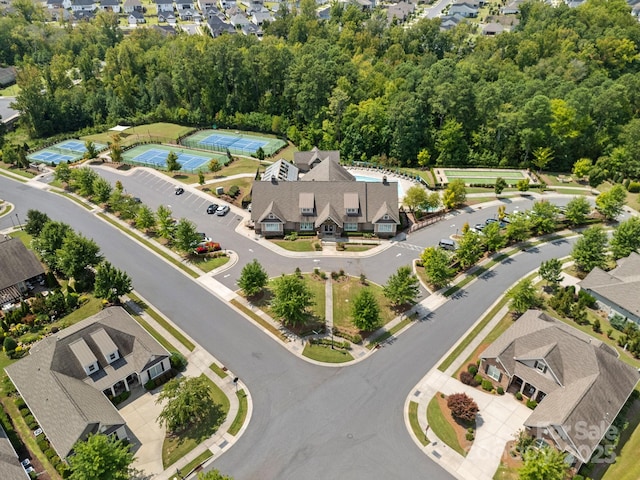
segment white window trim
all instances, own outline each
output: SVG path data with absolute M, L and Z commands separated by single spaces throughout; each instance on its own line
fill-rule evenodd
M 538 360 L 536 360 L 534 364 L 534 368 L 541 373 L 545 373 L 547 368 L 547 366 L 545 362 Z
M 300 222 L 300 231 L 313 231 L 314 229 L 314 222 Z
M 377 232 L 388 233 L 390 233 L 394 231 L 394 224 L 377 224 Z
M 359 210 L 358 208 L 347 208 L 346 211 L 347 214 L 357 214 Z
M 269 222 L 267 223 L 263 223 L 263 230 L 267 232 L 278 232 L 282 231 L 282 227 L 280 223 Z
M 358 223 L 356 222 L 345 222 L 343 225 L 343 229 L 345 232 L 350 231 L 358 231 Z
M 499 369 L 495 366 L 493 365 L 489 365 L 487 369 L 487 376 L 498 382 L 500 381 L 501 377 L 501 373 Z

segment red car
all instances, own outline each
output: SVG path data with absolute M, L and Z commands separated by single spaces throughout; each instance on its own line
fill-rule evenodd
M 207 253 L 221 250 L 221 247 L 219 243 L 215 242 L 206 242 L 206 243 L 198 245 L 195 250 L 197 254 L 203 254 Z

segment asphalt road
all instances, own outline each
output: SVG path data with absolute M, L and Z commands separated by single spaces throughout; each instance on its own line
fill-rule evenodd
M 240 377 L 249 388 L 254 402 L 253 416 L 246 432 L 230 450 L 214 462 L 214 467 L 238 480 L 251 479 L 276 480 L 330 478 L 359 479 L 450 479 L 450 475 L 420 452 L 410 438 L 403 421 L 404 400 L 418 381 L 493 301 L 513 283 L 547 259 L 567 255 L 571 248 L 570 242 L 562 241 L 540 247 L 508 259 L 496 270 L 463 290 L 426 320 L 413 326 L 410 331 L 363 362 L 351 367 L 331 368 L 312 365 L 294 356 L 193 281 L 78 205 L 64 198 L 0 177 L 0 196 L 18 206 L 11 216 L 0 218 L 0 228 L 8 228 L 15 213 L 24 221 L 27 209 L 36 208 L 70 224 L 73 228 L 98 242 L 104 254 L 113 264 L 129 273 L 137 290 Z M 394 270 L 389 267 L 415 257 L 419 252 L 396 246 L 371 259 L 364 259 L 349 268 L 362 268 L 369 278 L 385 277 Z M 288 265 L 285 271 L 292 271 L 298 262 L 276 257 L 248 239 L 234 239 L 239 249 L 252 248 L 260 258 L 269 254 L 271 264 Z M 436 241 L 446 229 L 452 229 L 451 223 L 441 223 L 410 238 L 417 244 Z M 196 206 L 169 198 L 177 216 Z M 135 189 L 135 194 L 152 206 L 152 194 Z M 161 191 L 162 200 L 172 193 Z

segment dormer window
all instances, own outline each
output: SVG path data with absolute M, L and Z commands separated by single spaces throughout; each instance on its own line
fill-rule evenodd
M 541 373 L 545 373 L 547 368 L 546 364 L 542 361 L 537 360 L 534 365 L 535 368 Z
M 359 198 L 357 193 L 353 192 L 344 193 L 344 206 L 346 215 L 358 215 L 359 211 Z
M 299 194 L 299 207 L 301 215 L 313 215 L 314 213 L 315 202 L 314 193 L 303 192 Z
M 109 364 L 113 363 L 115 361 L 119 358 L 120 358 L 119 353 L 117 350 L 116 351 L 108 355 L 107 360 Z
M 85 369 L 85 370 L 89 376 L 90 375 L 98 370 L 98 366 L 97 362 L 87 366 Z

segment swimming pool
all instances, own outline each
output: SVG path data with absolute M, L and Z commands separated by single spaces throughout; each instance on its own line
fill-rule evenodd
M 381 183 L 383 179 L 361 175 L 352 174 L 357 181 L 362 182 L 376 182 Z M 398 192 L 398 196 L 400 200 L 404 195 L 404 191 L 402 187 L 401 182 L 393 178 L 389 178 L 388 181 L 391 182 L 397 182 Z

